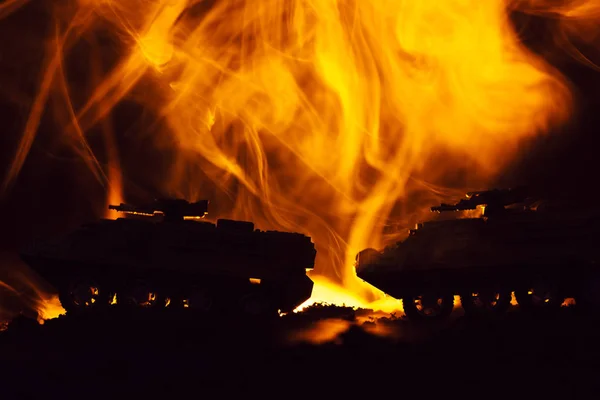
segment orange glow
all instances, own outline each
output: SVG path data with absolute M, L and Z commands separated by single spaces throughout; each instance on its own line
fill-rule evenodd
M 462 219 L 463 218 L 478 218 L 482 217 L 485 211 L 485 206 L 483 205 L 479 205 L 473 210 L 466 210 L 460 211 Z
M 576 301 L 575 298 L 565 298 L 565 299 L 561 305 L 563 307 L 569 307 L 574 306 L 576 305 Z
M 199 220 L 204 219 L 205 216 L 184 216 L 183 220 Z
M 105 139 L 107 143 L 107 149 L 110 156 L 108 180 L 109 180 L 108 195 L 105 206 L 106 210 L 105 218 L 112 219 L 120 218 L 119 212 L 114 210 L 109 210 L 108 206 L 112 204 L 119 204 L 123 202 L 121 174 L 119 164 L 116 147 L 113 140 L 112 133 L 109 132 L 105 134 Z
M 454 295 L 454 310 L 458 309 L 462 309 L 462 305 L 461 300 L 459 295 Z
M 58 316 L 66 313 L 59 300 L 58 296 L 54 295 L 44 299 L 40 304 L 38 310 L 38 322 L 43 323 L 44 320 L 51 319 L 58 317 Z
M 293 332 L 288 339 L 291 343 L 304 342 L 309 342 L 315 344 L 320 344 L 335 341 L 338 336 L 348 330 L 352 324 L 351 322 L 345 320 L 333 319 L 328 319 L 326 320 L 318 321 L 309 327 L 303 330 Z
M 514 291 L 512 292 L 511 293 L 511 299 L 510 304 L 513 306 L 517 306 L 518 304 Z
M 304 232 L 312 237 L 318 249 L 314 297 L 306 303 L 325 301 L 386 310 L 398 309 L 398 304 L 355 277 L 352 266 L 356 252 L 368 247 L 381 248 L 389 238 L 383 236 L 383 227 L 391 221 L 409 227 L 431 204 L 414 207 L 414 193 L 448 184 L 443 177 L 468 167 L 471 181 L 483 187 L 513 159 L 522 140 L 545 132 L 569 118 L 572 100 L 568 84 L 557 71 L 522 45 L 508 18 L 508 10 L 516 8 L 538 13 L 557 11 L 553 1 L 458 0 L 432 1 L 273 0 L 269 1 L 220 0 L 213 3 L 194 0 L 77 0 L 70 8 L 51 1 L 56 24 L 48 45 L 42 80 L 23 131 L 22 140 L 6 179 L 5 188 L 16 178 L 32 145 L 45 107 L 61 109 L 56 131 L 68 138 L 94 175 L 106 188 L 110 203 L 119 203 L 126 195 L 124 153 L 136 155 L 136 149 L 118 149 L 118 137 L 126 133 L 114 131 L 112 110 L 121 102 L 137 103 L 155 118 L 135 131 L 138 147 L 151 148 L 169 158 L 169 170 L 146 172 L 158 191 L 194 201 L 211 194 L 222 217 L 251 220 L 260 228 Z M 89 76 L 70 77 L 65 64 L 81 56 L 73 50 L 75 42 L 91 48 Z M 596 2 L 589 1 L 558 9 L 565 18 L 583 19 L 597 15 Z M 94 40 L 108 29 L 123 48 L 115 49 L 116 61 L 101 63 L 103 47 Z M 103 127 L 106 160 L 100 161 L 89 140 L 97 127 Z M 0 18 L 9 18 L 26 0 L 9 0 L 0 4 Z M 398 204 L 411 211 L 394 212 Z M 83 80 L 90 88 L 73 86 Z
M 25 273 L 22 269 L 15 269 L 19 266 L 17 260 L 12 260 L 4 254 L 0 254 L 3 262 L 19 272 L 12 274 L 0 281 L 0 325 L 8 321 L 14 317 L 19 313 L 27 313 L 31 310 L 38 314 L 29 315 L 32 317 L 37 317 L 38 323 L 43 323 L 45 320 L 55 318 L 66 312 L 61 305 L 57 295 L 51 293 L 50 288 L 45 288 L 45 284 L 36 277 Z
M 135 211 L 122 211 L 122 213 L 127 214 L 142 216 L 146 216 L 151 217 L 164 215 L 163 211 L 156 211 L 152 213 L 139 212 Z M 113 210 L 109 210 L 106 218 L 119 218 L 119 211 Z M 201 216 L 184 216 L 183 219 L 186 220 L 201 220 L 205 218 L 205 215 Z M 121 196 L 119 192 L 111 192 L 111 198 L 118 198 Z M 111 199 L 110 204 L 114 204 Z
M 0 19 L 6 17 L 17 10 L 28 2 L 30 1 L 28 0 L 4 0 L 0 5 Z
M 382 311 L 388 313 L 398 312 L 403 312 L 401 301 L 385 295 L 382 292 L 377 301 L 370 302 L 366 301 L 359 296 L 349 291 L 343 287 L 321 276 L 311 276 L 315 284 L 312 297 L 294 310 L 295 312 L 299 312 L 306 308 L 314 304 L 325 304 L 345 306 L 355 308 L 370 309 L 374 311 Z
M 362 328 L 367 332 L 374 335 L 389 338 L 397 338 L 401 337 L 401 333 L 396 326 L 395 330 L 394 328 L 381 323 L 371 324 L 363 325 Z
M 125 214 L 137 215 L 142 216 L 153 216 L 157 214 L 163 214 L 161 213 L 151 213 L 153 214 L 140 212 L 130 211 L 126 211 Z M 112 211 L 117 212 L 114 210 L 109 210 Z

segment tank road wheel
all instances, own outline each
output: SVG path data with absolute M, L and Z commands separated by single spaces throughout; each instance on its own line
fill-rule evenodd
M 438 294 L 426 294 L 412 297 L 406 297 L 402 299 L 404 311 L 406 315 L 410 320 L 418 322 L 439 321 L 447 318 L 452 312 L 454 305 L 454 296 L 450 294 L 436 295 Z
M 192 310 L 198 312 L 202 313 L 206 313 L 210 312 L 213 308 L 214 302 L 214 297 L 210 291 L 206 289 L 202 288 L 194 288 L 189 294 L 186 298 L 187 307 Z
M 148 283 L 144 281 L 139 280 L 132 283 L 123 291 L 121 295 L 117 297 L 117 303 L 129 307 L 138 307 L 138 306 L 150 308 L 162 308 L 166 306 L 166 299 L 160 294 Z
M 90 279 L 85 278 L 81 278 L 71 282 L 65 290 L 61 290 L 59 294 L 59 300 L 67 312 L 81 312 L 87 310 L 108 307 L 110 298 L 110 294 L 101 288 L 97 283 Z
M 515 297 L 520 308 L 521 309 L 528 312 L 553 312 L 559 310 L 564 300 L 564 296 L 561 294 L 557 284 L 543 280 L 535 281 L 531 288 L 527 289 L 522 288 L 515 291 Z
M 504 314 L 510 306 L 511 298 L 511 290 L 484 290 L 477 292 L 465 293 L 460 295 L 462 306 L 468 316 L 479 317 Z

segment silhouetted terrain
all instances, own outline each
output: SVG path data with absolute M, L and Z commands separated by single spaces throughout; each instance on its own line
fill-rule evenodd
M 600 324 L 590 318 L 576 315 L 574 309 L 563 309 L 556 317 L 540 319 L 526 316 L 517 310 L 496 321 L 470 321 L 459 316 L 444 326 L 426 328 L 412 325 L 401 319 L 378 321 L 380 327 L 388 327 L 388 336 L 367 333 L 362 323 L 350 324 L 348 331 L 325 343 L 313 344 L 298 341 L 308 328 L 317 326 L 321 317 L 329 317 L 328 322 L 342 324 L 353 317 L 352 311 L 332 308 L 285 316 L 273 321 L 191 318 L 189 314 L 171 314 L 111 312 L 106 315 L 66 317 L 50 320 L 41 326 L 28 319 L 16 319 L 0 337 L 3 399 L 92 397 L 123 398 L 201 398 L 208 394 L 226 398 L 234 393 L 254 398 L 293 398 L 301 395 L 309 398 L 375 396 L 431 398 L 459 398 L 476 395 L 480 398 L 540 398 L 591 398 L 599 393 Z

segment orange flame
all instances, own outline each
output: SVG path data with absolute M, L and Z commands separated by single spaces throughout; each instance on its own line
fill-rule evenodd
M 8 276 L 0 276 L 0 325 L 7 322 L 18 314 L 21 313 L 26 315 L 32 311 L 36 313 L 29 316 L 36 317 L 39 323 L 43 323 L 45 320 L 55 318 L 66 312 L 61 305 L 57 295 L 51 293 L 50 288 L 46 288 L 44 283 L 42 282 L 24 266 L 10 254 L 0 253 L 0 261 L 3 266 L 10 266 Z
M 312 236 L 318 247 L 317 273 L 330 279 L 317 279 L 316 296 L 363 306 L 384 298 L 381 293 L 357 279 L 351 267 L 356 252 L 364 248 L 384 245 L 383 228 L 390 220 L 405 222 L 412 218 L 407 211 L 398 212 L 396 205 L 406 206 L 422 188 L 445 184 L 446 174 L 469 168 L 472 180 L 482 184 L 493 177 L 515 156 L 521 140 L 544 132 L 569 116 L 571 100 L 568 85 L 558 72 L 522 45 L 507 15 L 514 8 L 536 13 L 553 12 L 572 20 L 587 18 L 586 10 L 597 10 L 597 2 L 557 7 L 554 2 L 486 0 L 426 1 L 281 0 L 265 1 L 224 0 L 213 2 L 185 0 L 80 0 L 74 5 L 52 2 L 56 22 L 38 95 L 33 103 L 20 148 L 4 184 L 9 185 L 19 171 L 32 144 L 45 106 L 65 110 L 57 122 L 99 180 L 110 185 L 110 201 L 122 198 L 122 174 L 128 173 L 117 157 L 128 149 L 119 149 L 112 133 L 104 136 L 109 155 L 101 164 L 87 140 L 98 123 L 106 124 L 115 106 L 123 101 L 138 103 L 156 118 L 138 128 L 139 146 L 151 147 L 170 158 L 171 168 L 158 174 L 154 184 L 159 191 L 193 200 L 210 195 L 225 217 L 253 220 L 262 228 L 301 231 Z M 76 86 L 65 65 L 79 56 L 73 49 L 89 46 L 92 67 L 82 87 Z M 108 50 L 97 43 L 108 28 L 121 47 Z M 6 17 L 26 1 L 10 0 L 0 5 L 0 17 Z M 112 64 L 101 57 L 102 51 L 118 56 Z M 328 293 L 330 280 L 338 283 L 337 294 Z M 345 298 L 335 297 L 343 290 Z
M 314 304 L 322 304 L 337 305 L 355 308 L 370 309 L 374 311 L 382 311 L 388 313 L 393 313 L 398 311 L 403 312 L 403 309 L 401 301 L 390 297 L 382 293 L 379 294 L 379 300 L 370 302 L 351 292 L 340 285 L 333 282 L 322 276 L 313 276 L 314 286 L 312 297 L 301 305 L 296 308 L 295 312 L 299 312 Z

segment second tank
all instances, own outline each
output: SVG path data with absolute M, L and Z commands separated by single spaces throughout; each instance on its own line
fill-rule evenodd
M 472 192 L 456 204 L 443 204 L 431 210 L 436 212 L 454 214 L 451 218 L 422 223 L 412 230 L 406 239 L 381 250 L 365 249 L 356 256 L 356 270 L 358 277 L 394 297 L 402 300 L 406 316 L 414 320 L 438 320 L 447 317 L 453 311 L 455 294 L 460 296 L 463 308 L 469 315 L 489 315 L 502 313 L 508 309 L 513 291 L 520 308 L 531 311 L 549 311 L 558 309 L 567 297 L 575 300 L 578 307 L 600 306 L 597 296 L 600 273 L 600 211 L 569 198 L 551 199 L 531 195 L 525 188 Z

